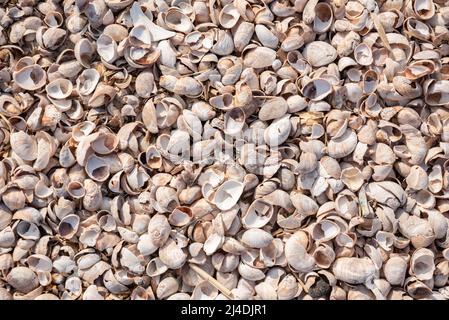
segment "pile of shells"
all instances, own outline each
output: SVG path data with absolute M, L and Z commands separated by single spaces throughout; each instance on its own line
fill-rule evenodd
M 0 299 L 334 299 L 449 299 L 449 3 L 445 0 L 119 0 L 0 0 Z

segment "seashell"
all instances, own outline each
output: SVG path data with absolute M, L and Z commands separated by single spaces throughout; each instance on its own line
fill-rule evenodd
M 234 27 L 237 23 L 240 17 L 240 14 L 238 9 L 232 4 L 226 4 L 220 12 L 218 19 L 220 23 L 220 25 L 227 29 L 230 29 Z
M 307 44 L 304 49 L 302 53 L 304 57 L 312 67 L 318 67 L 330 64 L 337 58 L 337 52 L 335 48 L 329 44 L 325 42 L 321 41 L 314 41 Z
M 410 189 L 417 190 L 421 190 L 427 188 L 428 182 L 428 177 L 426 173 L 421 167 L 417 166 L 413 166 L 410 168 L 410 172 L 406 179 L 407 184 Z
M 221 185 L 217 190 L 214 197 L 214 202 L 217 207 L 221 210 L 228 210 L 232 208 L 238 201 L 243 192 L 244 186 L 243 184 L 237 181 L 233 180 L 228 180 Z
M 399 220 L 399 230 L 406 238 L 411 240 L 412 245 L 416 248 L 421 248 L 426 247 L 432 243 L 435 238 L 432 227 L 428 221 L 412 215 L 410 216 L 402 215 Z
M 248 67 L 255 68 L 263 68 L 271 66 L 276 57 L 276 52 L 270 48 L 264 47 L 254 47 L 256 48 L 247 49 L 244 52 L 243 64 Z
M 224 240 L 223 236 L 220 235 L 216 233 L 212 233 L 206 240 L 204 243 L 203 249 L 206 254 L 207 255 L 211 255 L 215 253 L 222 245 Z
M 0 247 L 5 248 L 7 248 L 13 246 L 16 240 L 15 237 L 14 233 L 11 227 L 5 227 L 4 229 L 0 231 Z
M 435 72 L 436 68 L 434 61 L 430 60 L 420 60 L 412 62 L 408 65 L 404 71 L 404 76 L 411 80 L 416 80 L 432 73 Z
M 131 29 L 129 33 L 128 42 L 133 46 L 138 47 L 142 47 L 151 46 L 151 44 L 152 40 L 150 31 L 143 25 L 136 25 Z
M 316 214 L 319 208 L 317 203 L 311 198 L 301 193 L 296 191 L 292 191 L 290 195 L 290 200 L 291 198 L 292 203 L 301 215 L 307 216 L 311 216 Z
M 300 290 L 297 282 L 294 276 L 290 274 L 287 274 L 279 283 L 277 289 L 278 300 L 288 300 L 292 299 L 298 294 Z
M 188 17 L 179 9 L 174 7 L 167 10 L 164 15 L 164 21 L 167 27 L 178 32 L 181 32 L 186 34 L 190 32 L 193 28 L 193 25 Z
M 341 280 L 350 284 L 363 284 L 371 278 L 375 276 L 376 269 L 372 261 L 368 257 L 361 258 L 345 257 L 337 258 L 333 264 L 332 271 L 337 280 Z
M 311 234 L 312 238 L 317 241 L 317 243 L 329 241 L 333 239 L 340 233 L 340 229 L 337 224 L 331 221 L 325 219 L 318 222 L 313 226 Z
M 49 98 L 58 99 L 63 99 L 67 98 L 71 94 L 73 87 L 72 83 L 69 80 L 65 79 L 56 79 L 52 81 L 46 86 L 46 91 Z
M 169 223 L 174 226 L 181 227 L 186 225 L 191 221 L 192 217 L 192 210 L 188 207 L 176 207 L 169 216 L 168 219 Z
M 435 13 L 435 6 L 432 0 L 415 0 L 417 1 L 413 1 L 413 8 L 414 12 L 418 18 L 425 20 L 427 20 L 433 17 Z
M 449 125 L 448 114 L 449 48 L 447 44 L 449 12 L 442 0 L 341 1 L 298 0 L 292 1 L 182 1 L 81 0 L 75 1 L 20 1 L 0 10 L 0 19 L 5 32 L 0 32 L 0 261 L 1 276 L 0 299 L 33 300 L 187 299 L 348 300 L 424 299 L 445 300 L 449 295 L 448 185 Z
M 175 36 L 175 32 L 170 31 L 163 28 L 153 23 L 149 17 L 144 14 L 142 10 L 141 5 L 137 3 L 133 3 L 133 4 L 130 10 L 130 15 L 134 26 L 143 24 L 150 30 L 153 41 L 158 41 L 171 38 Z
M 277 293 L 274 287 L 264 282 L 260 282 L 259 284 L 254 287 L 256 288 L 254 288 L 258 296 L 259 296 L 264 300 L 277 300 Z
M 330 5 L 326 3 L 317 3 L 315 7 L 315 13 L 313 21 L 313 31 L 319 34 L 322 33 L 327 32 L 330 28 L 332 24 L 333 20 L 333 11 Z
M 100 36 L 97 40 L 97 52 L 104 61 L 111 64 L 119 57 L 118 52 L 117 43 L 109 36 L 103 33 Z
M 20 132 L 15 132 L 11 134 L 10 139 L 12 150 L 22 159 L 26 161 L 32 161 L 36 159 L 38 151 L 36 139 L 32 136 L 29 135 L 22 131 L 18 131 Z
M 225 125 L 224 132 L 227 134 L 231 135 L 235 135 L 242 131 L 243 128 L 245 124 L 245 120 L 246 118 L 244 113 L 242 109 L 240 108 L 233 108 L 225 114 L 224 127 Z
M 360 43 L 354 50 L 354 57 L 357 63 L 363 66 L 368 66 L 372 64 L 373 62 L 372 52 L 370 47 L 366 44 L 364 43 Z
M 16 84 L 21 88 L 25 90 L 36 90 L 41 88 L 46 84 L 47 76 L 41 66 L 34 64 L 32 65 L 25 66 L 19 70 L 13 72 L 13 79 Z
M 313 252 L 313 256 L 315 260 L 317 266 L 323 268 L 329 268 L 334 260 L 335 258 L 335 254 L 333 249 L 329 246 L 324 244 L 320 244 Z
M 341 174 L 341 180 L 349 189 L 350 190 L 354 192 L 358 191 L 362 186 L 364 182 L 364 179 L 362 173 L 358 168 L 354 167 L 350 168 L 342 169 Z
M 22 238 L 28 240 L 38 240 L 40 237 L 40 232 L 37 226 L 33 223 L 23 220 L 22 219 L 17 226 L 16 230 L 18 235 Z
M 150 277 L 154 277 L 160 275 L 164 273 L 168 270 L 167 266 L 158 258 L 154 258 L 148 263 L 146 268 L 146 272 Z
M 315 265 L 315 261 L 313 257 L 307 253 L 306 249 L 303 245 L 300 234 L 295 233 L 288 239 L 285 245 L 285 256 L 288 264 L 295 270 L 299 272 L 308 272 L 312 270 Z
M 169 239 L 159 250 L 159 257 L 166 266 L 171 269 L 177 269 L 181 268 L 184 264 L 186 260 L 187 256 L 177 244 L 173 240 Z
M 449 81 L 445 80 L 436 81 L 428 79 L 423 85 L 425 101 L 428 104 L 432 106 L 437 106 L 447 104 L 449 100 L 449 95 L 447 95 L 447 88 L 449 85 Z
M 98 185 L 94 181 L 90 179 L 86 179 L 84 182 L 84 186 L 85 194 L 83 198 L 83 207 L 87 210 L 91 211 L 95 211 L 99 209 L 102 203 L 102 194 L 100 189 Z
M 273 216 L 274 212 L 273 206 L 262 199 L 255 199 L 251 204 L 247 210 L 242 216 L 242 223 L 245 228 L 260 228 L 267 224 L 271 220 Z
M 82 38 L 81 40 L 75 43 L 74 52 L 75 57 L 78 62 L 84 67 L 86 68 L 90 68 L 90 66 L 93 56 L 95 53 L 95 49 L 91 42 L 87 39 L 86 38 Z
M 356 147 L 357 143 L 357 135 L 351 129 L 347 129 L 340 137 L 332 138 L 328 143 L 327 150 L 330 157 L 337 159 L 345 157 L 352 153 Z
M 152 72 L 148 71 L 146 71 L 139 73 L 140 74 L 136 77 L 135 84 L 136 94 L 141 97 L 144 98 L 149 98 L 152 94 L 156 93 L 156 88 L 154 82 L 154 76 Z
M 254 29 L 258 39 L 264 47 L 267 47 L 272 49 L 276 49 L 278 45 L 279 41 L 278 37 L 269 29 L 264 25 L 262 24 L 257 24 Z
M 379 74 L 373 70 L 369 70 L 363 74 L 363 92 L 369 94 L 375 92 L 376 89 L 379 81 Z
M 17 290 L 24 293 L 28 293 L 37 288 L 39 284 L 38 279 L 35 273 L 31 269 L 24 267 L 15 267 L 10 271 L 6 277 L 6 282 Z
M 203 89 L 200 83 L 195 79 L 191 77 L 184 77 L 177 79 L 176 77 L 167 75 L 168 76 L 161 76 L 159 82 L 160 86 L 176 94 L 183 95 L 190 97 L 195 97 L 201 95 Z
M 216 288 L 211 284 L 207 281 L 201 281 L 200 283 L 196 285 L 192 293 L 191 299 L 198 300 L 212 300 L 216 298 L 218 294 L 218 289 Z
M 269 100 L 265 103 L 262 106 L 259 112 L 259 119 L 263 121 L 271 120 L 280 118 L 281 117 L 286 113 L 288 109 L 288 105 L 285 99 L 278 97 L 279 98 L 274 98 Z
M 330 84 L 327 80 L 318 78 L 312 80 L 305 85 L 302 89 L 302 94 L 306 97 L 313 101 L 318 101 L 322 100 L 332 93 L 332 88 Z
M 175 278 L 171 277 L 167 277 L 162 280 L 159 284 L 156 290 L 156 295 L 159 299 L 163 299 L 177 292 L 179 286 L 178 282 Z
M 272 147 L 278 146 L 285 142 L 289 135 L 291 130 L 290 115 L 287 115 L 275 120 L 265 129 L 264 134 L 264 139 L 267 144 Z
M 58 227 L 58 232 L 60 236 L 67 239 L 71 239 L 77 232 L 79 227 L 80 221 L 80 220 L 79 216 L 73 214 L 69 214 L 62 219 L 61 220 Z
M 431 250 L 424 248 L 420 248 L 415 251 L 411 257 L 410 264 L 410 273 L 420 280 L 428 280 L 432 279 L 435 269 L 434 258 L 434 254 Z
M 241 262 L 238 267 L 238 271 L 241 276 L 245 279 L 251 281 L 256 281 L 261 280 L 265 278 L 265 276 L 264 272 L 258 269 L 252 267 L 242 262 Z
M 398 256 L 394 256 L 387 260 L 385 264 L 383 269 L 385 276 L 386 280 L 392 285 L 402 285 L 404 282 L 407 270 L 407 263 L 402 257 Z
M 263 248 L 267 246 L 272 242 L 273 238 L 270 234 L 265 231 L 261 229 L 250 229 L 246 231 L 245 231 L 242 236 L 242 242 L 248 246 L 252 248 Z
M 148 226 L 148 231 L 149 239 L 154 246 L 161 247 L 167 240 L 170 234 L 171 229 L 168 221 L 166 217 L 160 214 L 156 214 L 150 219 Z
M 104 159 L 93 154 L 87 159 L 85 168 L 88 176 L 95 181 L 97 181 L 101 182 L 106 181 L 110 174 L 110 167 L 106 161 Z

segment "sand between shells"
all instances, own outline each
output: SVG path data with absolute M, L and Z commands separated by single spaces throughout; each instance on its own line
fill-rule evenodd
M 222 0 L 160 0 L 154 1 L 110 0 L 0 1 L 0 286 L 0 299 L 335 299 L 449 299 L 449 249 L 449 161 L 449 4 L 443 0 L 328 0 Z

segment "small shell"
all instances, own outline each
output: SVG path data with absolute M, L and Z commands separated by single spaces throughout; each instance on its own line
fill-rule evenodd
M 352 153 L 356 147 L 357 143 L 357 135 L 351 129 L 347 129 L 342 135 L 336 138 L 332 138 L 328 143 L 328 153 L 330 157 L 337 159 L 345 157 Z
M 391 257 L 384 265 L 384 272 L 386 280 L 392 285 L 398 285 L 402 286 L 404 282 L 407 271 L 407 262 L 403 258 L 399 256 L 394 256 L 396 257 Z
M 235 26 L 238 21 L 240 17 L 240 15 L 238 9 L 232 4 L 226 4 L 220 12 L 219 16 L 218 20 L 219 18 L 220 25 L 227 29 L 229 29 Z
M 148 225 L 148 229 L 149 241 L 157 247 L 161 247 L 167 240 L 169 236 L 171 228 L 168 221 L 166 217 L 160 214 L 156 214 L 150 220 Z
M 37 288 L 39 284 L 37 276 L 31 269 L 24 267 L 15 267 L 10 271 L 6 277 L 7 283 L 19 291 L 24 293 L 28 293 Z
M 74 52 L 76 58 L 78 62 L 86 68 L 90 67 L 91 60 L 95 52 L 95 49 L 91 42 L 87 39 L 86 38 L 82 38 L 81 40 L 75 43 Z
M 41 88 L 46 84 L 47 76 L 41 66 L 37 65 L 28 65 L 17 71 L 13 73 L 13 79 L 18 86 L 25 90 L 36 90 Z
M 332 7 L 328 3 L 320 2 L 315 7 L 315 16 L 313 22 L 313 30 L 317 33 L 323 33 L 329 30 L 332 24 L 333 20 L 333 12 Z
M 159 250 L 159 257 L 166 266 L 171 269 L 177 269 L 181 268 L 184 264 L 186 260 L 187 256 L 183 251 L 173 240 L 169 239 Z
M 224 132 L 227 134 L 231 135 L 235 135 L 241 132 L 245 124 L 245 120 L 246 118 L 244 113 L 242 109 L 240 108 L 233 108 L 233 109 L 227 112 L 225 116 L 225 121 L 224 126 L 225 124 Z
M 92 179 L 96 181 L 102 182 L 107 180 L 110 174 L 110 167 L 108 163 L 104 159 L 97 156 L 93 154 L 87 159 L 86 164 L 86 172 L 88 176 Z
M 358 64 L 359 64 L 363 66 L 368 66 L 372 64 L 373 62 L 373 58 L 371 49 L 367 44 L 363 43 L 360 43 L 354 50 L 354 57 Z
M 190 97 L 196 97 L 202 94 L 203 89 L 201 84 L 195 79 L 191 77 L 183 77 L 178 79 L 173 76 L 168 75 L 166 76 L 161 76 L 159 83 L 160 86 L 176 94 L 183 95 Z
M 38 151 L 36 139 L 34 137 L 27 134 L 24 132 L 20 131 L 11 134 L 10 139 L 11 145 L 14 152 L 22 159 L 27 161 L 31 161 L 36 159 Z
M 291 198 L 292 203 L 301 215 L 306 216 L 311 216 L 316 214 L 319 208 L 317 203 L 311 198 L 301 193 L 296 191 L 292 191 L 290 195 L 290 200 Z
M 135 84 L 136 94 L 139 96 L 143 98 L 149 98 L 152 94 L 156 93 L 156 87 L 154 81 L 154 76 L 152 72 L 148 71 L 144 71 L 140 73 L 139 74 L 135 80 Z
M 275 120 L 265 129 L 264 134 L 264 139 L 267 144 L 272 147 L 278 146 L 285 142 L 289 135 L 291 130 L 290 115 L 287 115 Z
M 414 1 L 413 2 L 413 8 L 415 15 L 421 19 L 426 20 L 427 20 L 433 17 L 435 13 L 435 6 L 432 0 L 416 0 Z
M 258 38 L 264 47 L 267 47 L 272 49 L 276 49 L 278 45 L 279 41 L 278 37 L 276 37 L 274 33 L 264 25 L 258 23 L 255 27 L 255 32 Z
M 214 201 L 217 207 L 221 210 L 228 210 L 232 208 L 238 201 L 240 197 L 243 192 L 244 186 L 243 184 L 237 181 L 233 180 L 228 180 L 221 185 L 217 190 L 215 194 Z
M 260 229 L 250 229 L 246 231 L 245 231 L 242 236 L 242 242 L 248 246 L 252 248 L 263 248 L 269 245 L 273 239 L 273 238 L 270 233 Z
M 193 25 L 188 16 L 183 13 L 180 9 L 176 8 L 171 8 L 169 9 L 168 9 L 164 16 L 164 21 L 168 28 L 169 28 L 176 31 L 188 34 L 193 28 Z
M 255 199 L 252 203 L 246 212 L 242 216 L 242 223 L 244 227 L 249 228 L 260 228 L 267 224 L 271 219 L 273 215 L 274 211 L 273 206 L 266 202 L 261 199 Z
M 175 278 L 171 277 L 167 277 L 160 282 L 156 290 L 156 295 L 159 299 L 163 299 L 177 292 L 178 290 L 179 284 L 178 282 Z
M 276 57 L 276 52 L 270 48 L 262 47 L 258 47 L 245 51 L 243 62 L 245 66 L 253 68 L 264 68 L 272 65 Z
M 61 79 L 56 79 L 49 83 L 46 87 L 46 91 L 49 98 L 58 99 L 64 99 L 68 97 L 72 92 L 73 86 L 71 82 L 69 80 L 60 78 Z
M 332 89 L 331 85 L 327 80 L 318 78 L 312 80 L 305 85 L 302 89 L 302 91 L 303 95 L 313 101 L 318 101 L 322 100 L 332 93 Z
M 293 269 L 299 272 L 310 272 L 315 265 L 315 261 L 313 257 L 309 255 L 303 245 L 303 242 L 299 233 L 295 233 L 288 239 L 285 245 L 285 256 L 288 263 Z
M 62 220 L 61 218 L 61 220 L 58 227 L 58 232 L 60 236 L 67 239 L 71 239 L 77 232 L 79 227 L 80 220 L 79 216 L 73 214 L 65 216 Z
M 276 119 L 280 118 L 287 112 L 288 106 L 286 100 L 281 97 L 277 97 L 268 100 L 261 107 L 258 115 L 260 120 L 264 121 Z
M 334 274 L 337 280 L 345 281 L 350 284 L 362 284 L 369 280 L 372 277 L 374 277 L 376 270 L 374 263 L 370 259 L 366 257 L 362 258 L 352 258 L 344 257 L 342 258 L 338 258 L 334 263 L 332 267 L 333 274 Z
M 362 186 L 364 182 L 364 179 L 362 173 L 358 168 L 354 167 L 350 168 L 347 168 L 341 171 L 341 181 L 352 191 L 358 191 Z
M 303 52 L 302 52 L 305 58 L 311 66 L 316 67 L 327 65 L 334 61 L 337 57 L 337 52 L 335 48 L 329 44 L 325 42 L 321 41 L 315 41 L 306 45 Z
M 435 269 L 434 258 L 434 254 L 431 250 L 424 248 L 420 248 L 415 251 L 412 256 L 410 262 L 410 273 L 415 276 L 420 280 L 428 280 L 432 279 Z
M 100 56 L 104 61 L 108 63 L 112 63 L 118 58 L 117 47 L 117 43 L 109 36 L 103 33 L 100 36 L 97 40 L 97 51 Z
M 331 221 L 327 220 L 324 219 L 314 225 L 311 232 L 312 238 L 318 242 L 325 242 L 329 241 L 333 239 L 340 233 L 340 229 L 337 224 Z

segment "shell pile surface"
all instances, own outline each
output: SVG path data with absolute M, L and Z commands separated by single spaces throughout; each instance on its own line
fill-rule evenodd
M 46 0 L 1 1 L 0 12 L 0 299 L 59 299 L 63 300 L 118 299 L 439 299 L 449 299 L 449 43 L 449 3 L 444 0 L 283 0 L 160 0 Z

